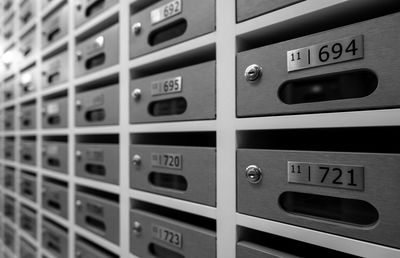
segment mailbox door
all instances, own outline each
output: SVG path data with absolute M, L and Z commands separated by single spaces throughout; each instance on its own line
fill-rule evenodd
M 42 199 L 43 199 L 42 203 L 42 207 L 47 210 L 56 214 L 66 219 L 67 219 L 68 215 L 68 192 L 66 187 L 60 186 L 52 183 L 46 182 L 44 182 L 43 185 Z
M 42 31 L 42 49 L 62 38 L 68 33 L 68 5 L 64 4 L 63 6 L 44 19 L 42 26 L 43 26 Z
M 43 222 L 42 240 L 42 244 L 43 248 L 44 248 L 57 257 L 64 258 L 68 258 L 68 237 L 67 232 L 66 232 L 55 226 L 47 222 Z
M 32 56 L 36 51 L 36 36 L 35 38 L 36 29 L 33 29 L 25 35 L 20 40 L 20 51 L 24 58 L 26 58 Z
M 6 137 L 5 144 L 5 159 L 11 160 L 15 160 L 15 143 L 14 139 L 7 139 Z
M 36 104 L 34 103 L 27 105 L 21 105 L 21 112 L 20 123 L 20 127 L 22 130 L 35 129 L 36 129 L 37 124 L 36 119 Z
M 84 258 L 115 258 L 115 256 L 113 256 L 103 252 L 103 251 L 96 248 L 92 246 L 87 244 L 87 243 L 77 239 L 75 247 L 77 253 L 78 252 L 79 252 L 81 256 L 79 257 Z
M 7 217 L 10 221 L 15 222 L 15 200 L 12 198 L 8 196 L 7 195 L 4 199 L 4 213 L 5 217 Z
M 21 24 L 20 22 L 21 27 L 22 27 L 31 21 L 35 15 L 35 5 L 36 1 L 32 0 L 25 0 L 21 6 L 20 4 L 20 18 Z
M 118 0 L 109 0 L 105 1 L 99 0 L 75 0 L 76 4 L 75 7 L 76 9 L 74 13 L 75 13 L 75 26 L 78 27 L 84 23 L 90 20 L 94 17 L 101 13 L 110 8 L 114 5 L 118 3 Z
M 6 109 L 5 112 L 5 122 L 4 126 L 5 130 L 14 130 L 15 128 L 15 109 L 13 108 L 11 109 Z
M 68 106 L 67 97 L 63 97 L 55 99 L 49 100 L 44 101 L 43 107 L 42 120 L 42 127 L 45 128 L 62 128 L 67 127 L 68 121 Z
M 53 142 L 45 141 L 42 148 L 44 150 L 42 154 L 42 166 L 45 168 L 55 171 L 67 174 L 68 172 L 68 144 L 64 142 Z
M 20 245 L 20 252 L 21 258 L 35 258 L 37 257 L 37 253 L 36 248 L 27 242 L 28 241 L 21 240 Z
M 4 23 L 3 35 L 6 40 L 8 40 L 12 38 L 13 37 L 16 25 L 15 19 L 15 15 L 13 12 L 6 20 Z
M 43 62 L 42 75 L 42 87 L 45 88 L 60 84 L 66 82 L 68 79 L 68 51 L 64 51 L 48 59 Z
M 21 181 L 20 186 L 21 196 L 22 196 L 34 202 L 36 202 L 36 188 L 37 190 L 36 181 L 36 177 L 34 176 L 29 175 L 25 174 L 21 174 Z
M 16 175 L 15 174 L 15 170 L 11 168 L 7 167 L 5 168 L 4 181 L 4 187 L 12 191 L 16 190 L 15 189 L 15 179 Z
M 4 227 L 4 242 L 5 246 L 7 246 L 14 254 L 15 250 L 15 229 L 10 226 L 7 224 L 5 224 Z
M 9 101 L 13 99 L 14 99 L 15 95 L 15 90 L 14 90 L 16 86 L 15 85 L 15 77 L 11 77 L 4 81 L 4 99 L 5 101 Z
M 20 159 L 21 163 L 22 163 L 34 166 L 36 165 L 36 161 L 37 157 L 36 152 L 36 141 L 34 140 L 21 140 Z
M 20 83 L 20 95 L 23 96 L 24 96 L 33 92 L 36 90 L 36 69 L 37 68 L 33 67 L 26 70 L 22 73 L 21 72 Z
M 35 213 L 28 209 L 23 207 L 21 207 L 20 212 L 20 225 L 21 229 L 25 231 L 35 239 L 36 239 L 37 230 L 36 213 Z

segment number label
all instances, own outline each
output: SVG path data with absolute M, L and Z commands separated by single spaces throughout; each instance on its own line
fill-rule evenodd
M 182 1 L 180 0 L 174 0 L 156 9 L 152 10 L 150 14 L 151 18 L 151 24 L 153 25 L 170 18 L 182 12 Z
M 176 247 L 181 248 L 182 246 L 182 234 L 175 231 L 162 226 L 152 224 L 152 230 L 151 228 L 152 233 L 152 237 L 170 245 Z
M 288 182 L 291 183 L 314 185 L 354 190 L 364 190 L 364 168 L 359 166 L 325 164 L 321 164 L 301 162 L 296 162 L 288 161 L 287 166 Z
M 151 153 L 151 165 L 154 167 L 160 167 L 173 169 L 177 169 L 181 170 L 182 168 L 182 155 L 180 154 L 166 153 Z
M 46 110 L 46 114 L 49 115 L 53 115 L 58 114 L 60 110 L 59 109 L 59 104 L 56 102 L 52 103 L 47 104 Z
M 183 77 L 179 76 L 178 77 L 170 78 L 164 80 L 156 81 L 151 83 L 151 95 L 153 96 L 162 95 L 180 92 L 182 91 L 182 78 Z
M 345 38 L 334 41 L 327 42 L 303 48 L 287 51 L 287 66 L 288 72 L 319 66 L 336 63 L 352 60 L 363 58 L 364 53 L 363 48 L 363 35 L 357 35 L 359 36 Z

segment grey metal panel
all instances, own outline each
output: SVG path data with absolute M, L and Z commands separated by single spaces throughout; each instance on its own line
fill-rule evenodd
M 99 14 L 110 8 L 114 5 L 118 3 L 118 0 L 105 0 L 107 1 L 101 0 L 75 0 L 75 12 L 74 10 L 75 16 L 75 27 L 78 27 L 84 23 L 90 20 Z
M 42 127 L 45 128 L 63 128 L 67 127 L 68 123 L 68 103 L 67 96 L 64 96 L 59 98 L 47 100 L 43 100 L 42 115 Z
M 15 96 L 16 80 L 14 76 L 10 78 L 9 78 L 4 81 L 4 86 L 3 84 L 4 90 L 4 101 L 9 101 L 15 98 Z
M 198 258 L 202 258 L 206 257 L 211 258 L 216 258 L 216 233 L 210 230 L 171 219 L 147 212 L 135 209 L 130 210 L 130 228 L 132 228 L 135 222 L 140 224 L 141 228 L 140 234 L 136 234 L 130 229 L 130 251 L 135 255 L 142 258 L 151 258 L 155 256 L 150 252 L 149 247 L 150 244 L 155 244 L 185 257 Z M 167 228 L 181 234 L 182 241 L 181 244 L 181 248 L 170 245 L 157 239 L 152 236 L 152 225 L 156 225 Z
M 43 61 L 42 67 L 41 78 L 42 87 L 45 88 L 57 85 L 66 82 L 68 79 L 68 52 L 69 51 L 65 50 L 48 59 Z
M 130 123 L 154 122 L 171 121 L 193 120 L 208 119 L 215 119 L 216 115 L 216 89 L 215 85 L 216 77 L 215 61 L 211 61 L 199 64 L 143 78 L 132 80 L 130 84 L 130 90 L 131 94 L 135 89 L 141 89 L 141 95 L 139 99 L 130 98 Z M 181 114 L 154 116 L 149 113 L 149 106 L 152 102 L 171 99 L 179 97 L 184 97 L 187 103 L 186 110 Z M 182 76 L 182 92 L 152 96 L 151 91 L 151 84 L 157 81 L 169 79 L 178 76 Z
M 36 26 L 35 28 L 31 30 L 20 39 L 20 44 L 19 49 L 24 58 L 26 58 L 32 56 L 36 53 L 37 48 L 36 31 Z
M 20 162 L 26 164 L 30 165 L 35 166 L 37 162 L 36 163 L 37 158 L 36 149 L 36 140 L 26 139 L 21 139 L 20 159 Z
M 115 258 L 115 256 L 113 256 L 103 252 L 103 251 L 98 249 L 93 246 L 89 245 L 85 242 L 81 240 L 77 239 L 79 240 L 76 240 L 75 249 L 77 251 L 75 252 L 80 254 L 79 258 Z
M 34 212 L 31 210 L 23 206 L 21 206 L 20 209 L 20 225 L 21 229 L 28 233 L 31 236 L 35 239 L 36 239 L 37 231 L 37 217 L 36 212 Z
M 269 1 L 261 0 L 236 0 L 236 10 L 237 22 L 240 22 L 260 15 L 279 9 L 283 8 L 287 6 L 295 4 L 306 0 L 267 0 Z
M 4 155 L 5 159 L 10 160 L 15 160 L 15 139 L 13 138 L 6 138 L 5 140 Z
M 50 3 L 54 2 L 54 0 L 41 0 L 41 5 L 42 9 L 44 9 L 48 6 L 49 6 Z
M 299 257 L 293 255 L 276 250 L 262 246 L 260 245 L 245 241 L 241 241 L 237 243 L 236 248 L 236 258 L 294 258 Z M 292 247 L 288 246 L 287 248 L 289 249 Z
M 3 37 L 7 40 L 11 39 L 13 36 L 16 30 L 16 20 L 15 13 L 12 13 L 11 15 L 7 17 L 5 23 L 4 21 L 3 30 Z M 9 18 L 10 17 L 12 18 Z
M 215 31 L 215 0 L 204 0 L 200 1 L 194 0 L 182 0 L 182 12 L 163 21 L 156 24 L 151 24 L 150 14 L 152 10 L 156 9 L 172 1 L 170 0 L 162 0 L 132 15 L 130 19 L 131 28 L 134 23 L 141 23 L 141 29 L 139 34 L 135 34 L 132 29 L 130 32 L 130 59 L 134 58 L 184 41 L 209 33 Z M 183 34 L 179 36 L 155 45 L 151 45 L 149 42 L 149 36 L 155 31 L 169 27 L 178 21 L 183 19 L 187 21 L 187 26 Z
M 37 252 L 36 248 L 29 243 L 25 240 L 22 239 L 20 242 L 20 254 L 21 258 L 36 258 L 37 256 Z
M 167 146 L 153 145 L 131 145 L 130 153 L 132 157 L 138 154 L 141 158 L 140 166 L 134 166 L 131 161 L 130 170 L 130 184 L 131 188 L 147 191 L 168 196 L 195 202 L 216 207 L 216 148 L 198 147 Z M 159 172 L 171 175 L 179 175 L 184 177 L 187 182 L 187 189 L 184 191 L 152 185 L 149 179 L 150 172 Z M 180 154 L 182 158 L 182 170 L 151 166 L 151 153 L 169 153 Z
M 4 201 L 4 216 L 8 218 L 10 221 L 15 222 L 16 218 L 16 212 L 15 199 L 9 196 L 5 196 Z
M 5 109 L 4 115 L 5 113 L 4 128 L 6 130 L 14 130 L 15 128 L 15 108 L 10 108 L 12 109 Z
M 67 35 L 68 31 L 68 5 L 64 3 L 61 7 L 54 11 L 42 21 L 42 49 L 62 38 Z
M 116 244 L 119 244 L 119 207 L 118 203 L 80 192 L 76 192 L 76 203 L 80 203 L 80 205 L 77 205 L 76 212 L 75 220 L 76 224 Z
M 20 76 L 20 84 L 19 82 L 20 90 L 20 95 L 23 96 L 24 96 L 31 93 L 35 91 L 37 87 L 37 70 L 36 66 L 35 66 L 23 71 Z
M 28 175 L 30 174 L 21 173 L 20 180 L 20 195 L 34 202 L 36 202 L 37 192 L 37 180 L 36 176 Z
M 59 185 L 49 182 L 43 182 L 42 191 L 42 205 L 43 209 L 45 209 L 66 219 L 67 219 L 68 215 L 68 191 L 67 187 Z
M 76 153 L 80 153 L 81 155 L 75 157 L 76 163 L 75 161 L 76 166 L 75 171 L 77 176 L 93 179 L 113 184 L 119 184 L 119 144 L 96 144 L 80 143 L 76 143 Z M 90 169 L 91 166 L 102 166 L 104 169 L 104 174 L 96 174 L 97 169 L 91 170 Z
M 118 64 L 119 60 L 119 24 L 114 24 L 101 32 L 81 42 L 76 45 L 75 66 L 75 76 L 78 77 Z M 88 66 L 92 59 L 94 60 L 104 53 L 104 61 L 92 67 Z M 99 37 L 103 37 L 103 40 L 98 40 Z
M 68 172 L 68 144 L 65 142 L 48 141 L 44 140 L 43 142 L 42 149 L 43 150 L 42 155 L 42 166 L 45 168 L 55 171 L 67 174 Z
M 237 117 L 317 112 L 353 110 L 385 108 L 400 106 L 400 91 L 397 84 L 400 65 L 400 60 L 391 53 L 399 48 L 400 13 L 390 15 L 343 27 L 279 43 L 239 53 L 237 57 Z M 373 71 L 377 76 L 379 81 L 378 86 L 372 94 L 361 98 L 345 99 L 317 102 L 312 102 L 288 105 L 282 102 L 278 96 L 278 89 L 284 82 L 307 77 L 311 77 L 360 69 Z M 360 59 L 301 70 L 288 73 L 286 53 L 287 51 L 356 35 L 363 35 L 364 41 L 364 57 Z M 257 64 L 263 67 L 263 75 L 257 83 L 248 83 L 243 76 L 245 69 L 252 64 Z
M 237 208 L 238 212 L 246 214 L 331 233 L 395 247 L 400 247 L 400 240 L 397 236 L 400 229 L 400 224 L 398 220 L 400 208 L 400 196 L 399 189 L 400 176 L 397 172 L 400 168 L 400 155 L 394 154 L 361 153 L 296 151 L 262 150 L 238 149 L 237 154 Z M 379 214 L 378 222 L 369 226 L 361 226 L 318 218 L 292 214 L 284 211 L 278 201 L 281 194 L 288 191 L 349 199 L 361 200 L 367 202 L 376 208 Z M 335 188 L 288 183 L 287 173 L 288 161 L 294 161 L 311 163 L 340 164 L 348 164 L 364 167 L 364 191 L 358 191 Z M 245 168 L 250 165 L 257 165 L 264 172 L 262 181 L 256 185 L 246 181 Z
M 16 236 L 15 230 L 14 228 L 7 224 L 4 224 L 4 242 L 5 246 L 7 246 L 14 254 L 15 250 L 15 234 Z
M 21 105 L 21 109 L 20 110 L 21 114 L 20 117 L 20 129 L 23 130 L 32 129 L 36 129 L 37 125 L 36 114 L 36 106 L 37 108 L 36 101 L 35 103 L 31 103 L 26 105 Z
M 43 227 L 42 234 L 42 246 L 52 254 L 60 258 L 68 258 L 68 236 L 67 232 L 53 225 L 46 221 L 43 221 L 42 226 Z
M 5 167 L 4 176 L 4 188 L 8 189 L 12 191 L 15 191 L 16 175 L 15 169 L 14 169 L 10 167 Z
M 119 84 L 115 84 L 109 86 L 79 93 L 76 94 L 76 103 L 78 102 L 81 104 L 76 106 L 75 121 L 76 126 L 106 125 L 117 125 L 119 122 L 119 105 L 118 107 L 119 99 Z M 104 118 L 98 121 L 92 121 L 89 119 L 90 113 L 88 112 L 98 111 L 103 109 L 104 113 Z
M 20 22 L 21 27 L 22 27 L 27 24 L 34 18 L 36 12 L 36 5 L 35 7 L 36 0 L 27 0 L 23 1 L 19 8 Z

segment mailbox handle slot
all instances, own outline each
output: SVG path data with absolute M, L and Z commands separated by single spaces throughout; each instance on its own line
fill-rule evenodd
M 90 122 L 94 122 L 103 121 L 105 118 L 106 114 L 104 109 L 94 109 L 96 110 L 91 110 L 86 112 L 85 115 L 85 119 Z
M 61 251 L 60 246 L 54 243 L 50 240 L 50 241 L 47 242 L 47 247 L 52 250 L 56 252 L 57 253 L 61 253 Z
M 57 210 L 61 210 L 61 206 L 60 203 L 57 202 L 51 199 L 47 201 L 48 206 L 49 206 Z
M 149 182 L 154 186 L 164 188 L 176 190 L 181 191 L 186 191 L 188 187 L 188 185 L 187 181 L 183 176 L 179 175 L 155 172 L 151 172 L 148 177 Z
M 22 190 L 23 194 L 31 196 L 32 194 L 33 196 L 33 192 L 31 188 L 28 187 L 30 186 L 23 186 Z
M 99 176 L 103 176 L 106 175 L 106 170 L 104 166 L 103 165 L 93 164 L 90 163 L 85 165 L 85 171 L 86 171 L 90 174 Z
M 103 234 L 106 230 L 106 226 L 104 222 L 96 218 L 87 215 L 86 217 L 85 215 L 85 222 L 92 228 L 97 231 L 99 231 Z
M 187 28 L 187 20 L 182 18 L 177 20 L 159 28 L 153 31 L 149 34 L 148 41 L 149 45 L 154 46 L 180 36 L 184 34 Z
M 21 227 L 26 230 L 29 231 L 33 229 L 32 221 L 30 217 L 22 215 L 21 220 Z
M 49 84 L 51 84 L 59 80 L 60 76 L 60 72 L 59 71 L 55 71 L 55 72 L 49 75 L 47 79 Z
M 154 243 L 150 243 L 148 247 L 149 251 L 154 257 L 159 258 L 165 257 L 172 258 L 185 258 L 183 255 L 171 250 L 159 245 Z
M 86 69 L 89 70 L 93 68 L 101 65 L 105 63 L 105 59 L 106 59 L 105 53 L 100 53 L 86 60 L 85 65 Z
M 25 24 L 27 23 L 32 16 L 32 12 L 30 10 L 25 13 L 27 14 L 25 14 L 20 17 L 22 22 Z
M 28 118 L 23 118 L 22 121 L 23 126 L 28 127 L 26 126 L 30 126 L 31 122 L 32 121 Z
M 106 0 L 98 0 L 96 1 L 95 1 L 87 7 L 87 8 L 85 12 L 85 16 L 88 17 L 90 16 L 97 11 L 102 9 L 104 5 L 105 1 Z
M 61 120 L 61 117 L 58 115 L 53 115 L 51 116 L 50 116 L 47 118 L 48 124 L 53 125 L 60 124 Z
M 22 159 L 25 161 L 32 161 L 33 160 L 32 155 L 29 154 L 29 153 L 25 153 L 22 155 Z
M 60 165 L 60 160 L 55 158 L 51 158 L 51 157 L 47 159 L 48 166 L 49 165 L 55 167 L 59 167 Z
M 181 114 L 185 112 L 187 107 L 187 103 L 186 99 L 182 97 L 177 97 L 179 98 L 174 98 L 151 102 L 148 107 L 148 112 L 153 116 L 177 115 Z
M 60 27 L 57 27 L 54 29 L 48 34 L 47 39 L 48 42 L 51 42 L 56 35 L 61 32 L 61 31 Z
M 23 55 L 26 56 L 31 52 L 32 48 L 31 46 L 26 46 L 22 51 Z

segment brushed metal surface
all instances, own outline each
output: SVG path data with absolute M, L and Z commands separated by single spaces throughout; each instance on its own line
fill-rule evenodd
M 20 226 L 22 230 L 29 234 L 32 238 L 36 239 L 37 231 L 37 214 L 31 210 L 23 206 L 20 206 Z
M 63 258 L 68 258 L 68 233 L 60 228 L 46 221 L 43 221 L 42 224 L 43 229 L 42 230 L 42 247 L 52 254 L 56 257 Z M 53 248 L 56 247 L 57 249 Z
M 284 252 L 269 248 L 260 245 L 245 241 L 239 241 L 236 246 L 236 258 L 291 258 L 300 257 L 298 256 L 292 255 Z M 288 249 L 292 248 L 288 246 Z
M 41 37 L 42 43 L 42 49 L 48 46 L 62 38 L 68 34 L 68 6 L 65 2 L 63 5 L 50 13 L 42 22 L 42 33 Z M 50 40 L 48 36 L 56 31 L 58 31 Z
M 37 50 L 37 46 L 36 31 L 36 27 L 35 27 L 23 36 L 20 39 L 20 51 L 21 53 L 24 57 L 25 58 L 35 55 Z
M 68 123 L 68 100 L 66 96 L 61 97 L 47 100 L 43 100 L 42 109 L 45 112 L 42 112 L 42 127 L 45 128 L 63 128 L 67 127 Z M 59 122 L 57 123 L 50 123 L 52 117 L 59 117 Z M 49 113 L 50 109 L 54 109 L 55 106 L 57 110 L 53 110 Z
M 75 243 L 75 247 L 76 253 L 80 252 L 80 257 L 78 258 L 115 258 L 116 256 L 111 255 L 107 253 L 103 252 L 103 250 L 98 249 L 91 245 L 90 245 L 83 241 L 79 239 L 77 239 Z
M 26 105 L 21 105 L 20 112 L 21 112 L 20 123 L 20 129 L 23 130 L 36 129 L 37 125 L 36 112 L 37 110 L 36 105 L 37 107 L 36 102 L 34 103 L 30 103 Z
M 37 164 L 36 143 L 36 140 L 30 139 L 21 139 L 20 159 L 20 161 L 21 163 L 29 165 L 34 166 Z
M 301 2 L 306 0 L 267 0 L 269 1 L 261 0 L 236 0 L 236 14 L 237 22 L 241 22 L 248 19 L 253 18 L 266 13 L 270 12 Z
M 75 27 L 78 27 L 83 24 L 92 19 L 101 13 L 107 10 L 108 9 L 112 8 L 112 6 L 118 3 L 118 0 L 75 0 L 74 12 L 75 22 Z M 99 4 L 96 7 L 95 6 L 96 4 Z
M 68 61 L 68 52 L 69 51 L 65 50 L 43 61 L 42 65 L 41 78 L 42 88 L 45 88 L 61 84 L 68 81 L 68 72 L 69 68 Z
M 20 86 L 19 93 L 20 91 L 20 96 L 24 96 L 33 92 L 36 91 L 37 85 L 37 70 L 36 66 L 33 66 L 21 72 L 20 79 L 20 83 L 19 88 Z
M 43 143 L 42 148 L 44 151 L 42 154 L 42 167 L 46 168 L 50 170 L 59 172 L 67 174 L 68 172 L 68 145 L 66 142 L 62 142 L 50 141 L 44 140 Z M 60 163 L 57 165 L 51 161 L 56 160 Z
M 67 187 L 52 183 L 53 182 L 45 182 L 47 181 L 43 182 L 42 191 L 42 208 L 62 217 L 66 219 L 68 218 L 68 191 Z M 59 204 L 59 207 L 57 208 L 53 206 L 49 205 L 49 203 L 55 203 Z
M 20 195 L 25 198 L 32 201 L 32 202 L 36 202 L 37 194 L 37 180 L 36 176 L 33 176 L 25 173 L 21 173 L 20 180 Z

